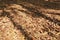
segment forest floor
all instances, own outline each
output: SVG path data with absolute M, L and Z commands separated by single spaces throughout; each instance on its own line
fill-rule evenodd
M 30 3 L 22 2 L 24 3 L 16 4 L 4 5 L 6 6 L 2 8 L 1 6 L 2 9 L 0 9 L 0 40 L 60 40 L 60 10 L 54 9 L 45 8 L 40 5 L 38 6 L 35 5 Z

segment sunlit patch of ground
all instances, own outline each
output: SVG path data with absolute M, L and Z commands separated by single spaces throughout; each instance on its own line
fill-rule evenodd
M 27 39 L 27 40 L 59 40 L 60 39 L 60 12 L 59 12 L 60 10 L 55 10 L 55 9 L 48 9 L 48 8 L 44 8 L 40 6 L 36 6 L 32 4 L 29 4 L 30 3 L 12 4 L 8 6 L 6 8 L 5 7 L 3 11 L 1 11 L 1 16 L 4 16 L 4 17 L 0 17 L 3 20 L 1 21 L 1 25 L 5 25 L 5 22 L 4 21 L 7 21 L 7 23 L 6 23 L 6 27 L 3 26 L 1 26 L 1 29 L 0 30 L 3 30 L 1 31 L 1 36 L 2 37 L 1 40 L 10 40 L 9 38 L 11 38 L 11 40 L 24 40 L 25 37 L 25 40 Z M 4 34 L 3 36 L 2 34 Z M 5 39 L 3 39 L 4 37 Z M 5 17 L 5 16 L 7 16 Z M 8 33 L 10 33 L 8 34 Z M 29 5 L 28 4 L 29 4 Z M 3 15 L 4 14 L 4 15 Z M 7 20 L 8 20 L 8 21 Z M 3 21 L 3 22 L 2 21 Z M 8 32 L 7 32 L 8 31 Z M 20 34 L 21 33 L 21 34 Z M 8 36 L 7 36 L 8 35 Z M 16 36 L 15 36 L 16 35 Z

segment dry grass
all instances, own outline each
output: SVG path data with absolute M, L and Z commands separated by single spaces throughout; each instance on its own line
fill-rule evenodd
M 14 4 L 8 5 L 2 10 L 1 9 L 0 16 L 1 16 L 0 19 L 0 40 L 60 40 L 60 10 L 52 9 L 44 8 L 41 6 L 36 6 L 32 4 L 23 2 L 23 3 L 18 4 Z

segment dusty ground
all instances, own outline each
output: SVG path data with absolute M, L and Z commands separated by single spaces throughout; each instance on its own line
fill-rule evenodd
M 28 3 L 22 3 L 18 4 L 14 4 L 6 5 L 7 6 L 2 9 L 0 9 L 0 40 L 60 40 L 60 10 L 52 9 L 45 8 L 41 6 L 36 6 L 32 4 Z

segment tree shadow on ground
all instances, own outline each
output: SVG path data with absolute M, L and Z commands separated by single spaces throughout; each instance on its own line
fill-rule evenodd
M 60 17 L 60 13 L 48 13 L 48 14 L 59 15 Z
M 30 37 L 26 30 L 22 28 L 22 26 L 17 24 L 16 21 L 15 23 L 13 19 L 12 21 L 13 16 L 10 16 L 10 13 L 6 12 L 3 10 L 3 14 L 2 12 L 0 16 L 5 16 L 3 17 L 7 16 L 13 24 L 15 28 L 16 27 L 19 31 L 20 30 L 23 35 L 24 35 L 26 40 L 33 40 L 32 37 Z
M 57 19 L 53 19 L 49 17 L 44 14 L 42 14 L 42 12 L 39 12 L 40 11 L 34 8 L 28 7 L 21 4 L 21 6 L 29 10 L 28 11 L 32 12 L 33 14 L 32 17 L 42 17 L 50 21 L 55 23 L 58 24 L 60 26 L 60 20 Z M 57 15 L 60 15 L 60 14 L 57 14 Z M 55 13 L 56 14 L 56 13 Z
M 22 0 L 20 1 L 30 3 L 36 6 L 41 6 L 45 8 L 51 9 L 60 10 L 60 2 L 59 1 L 57 2 L 52 2 L 41 0 Z
M 42 7 L 50 9 L 60 10 L 60 2 L 44 2 L 46 3 L 42 3 Z
M 38 18 L 41 17 L 45 19 L 55 23 L 59 25 L 60 27 L 60 20 L 54 19 L 53 19 L 49 17 L 44 14 L 41 14 L 43 13 L 38 10 L 34 8 L 25 6 L 21 4 L 20 5 L 25 8 L 29 11 L 33 13 L 32 17 Z M 22 33 L 26 38 L 28 40 L 32 40 L 32 39 L 29 35 L 25 30 L 25 29 L 22 28 L 22 26 L 15 23 L 14 20 L 11 19 L 14 17 L 9 15 L 11 14 L 4 11 L 3 12 L 1 16 L 6 16 L 7 14 L 8 19 L 9 17 L 15 27 L 22 32 Z M 23 10 L 23 12 L 24 12 L 24 11 Z M 29 13 L 29 12 L 28 11 L 28 13 Z

